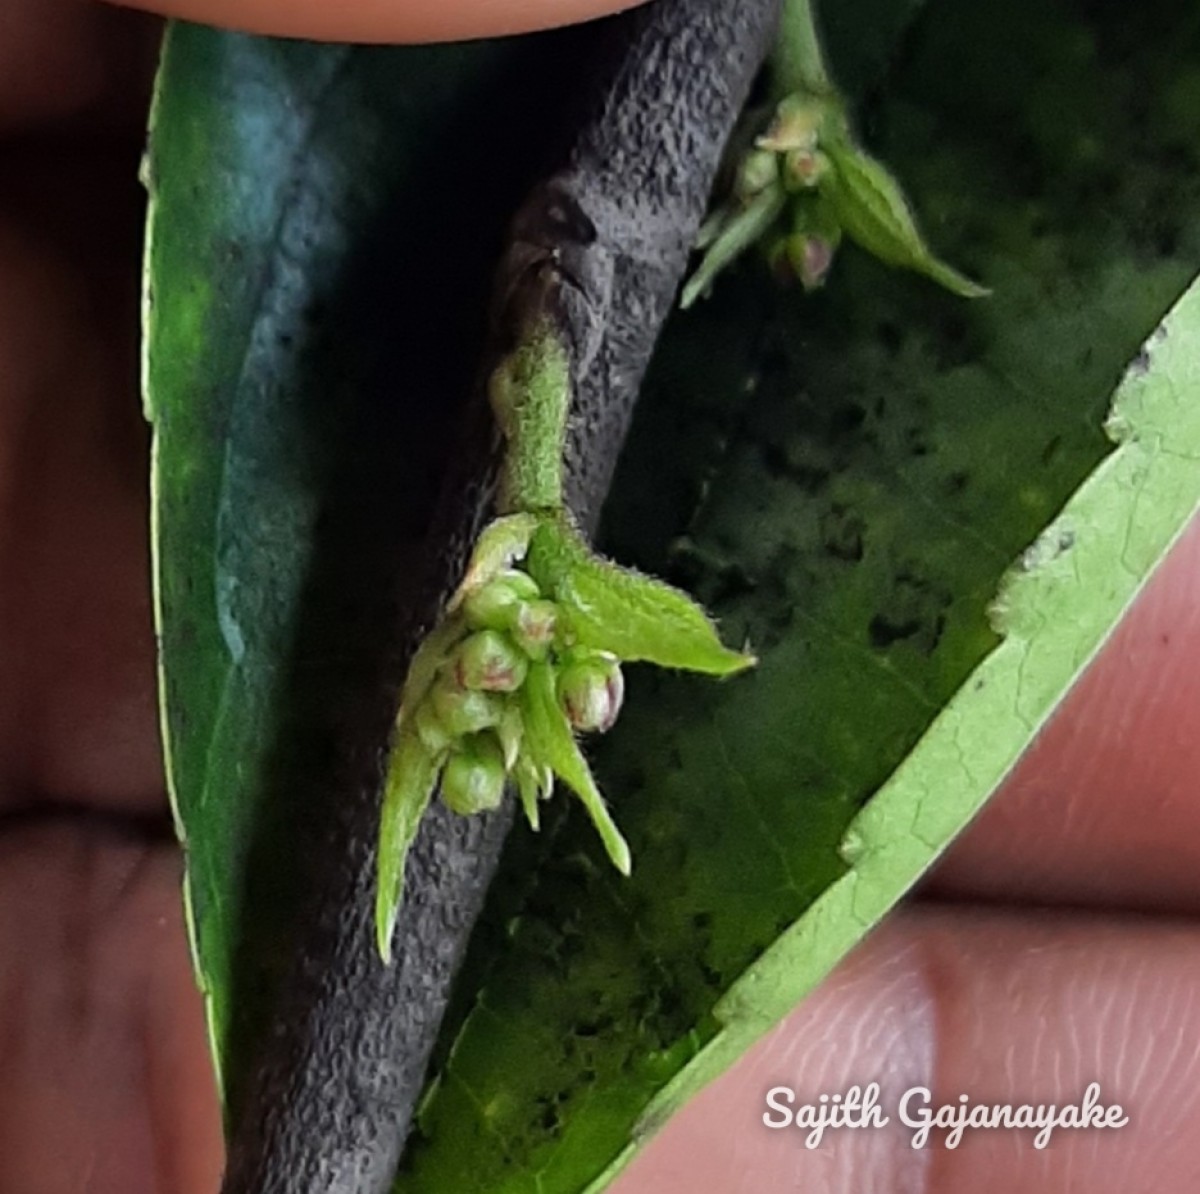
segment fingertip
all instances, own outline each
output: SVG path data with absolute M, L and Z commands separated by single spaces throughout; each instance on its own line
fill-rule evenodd
M 404 0 L 355 0 L 349 3 L 332 3 L 328 0 L 109 0 L 115 3 L 188 20 L 251 33 L 329 41 L 372 43 L 416 43 L 502 36 L 586 21 L 634 6 L 644 0 L 427 0 L 422 4 Z

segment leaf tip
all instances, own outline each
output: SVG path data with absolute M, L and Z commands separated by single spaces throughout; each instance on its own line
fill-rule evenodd
M 734 675 L 739 674 L 757 667 L 761 661 L 747 640 L 739 652 L 729 652 L 734 657 L 728 675 Z
M 685 670 L 697 672 L 720 679 L 724 679 L 740 674 L 757 666 L 759 662 L 758 657 L 748 649 L 738 651 L 726 648 L 718 643 L 716 649 L 706 653 L 704 658 L 696 656 L 684 664 Z
M 615 845 L 610 851 L 610 857 L 615 867 L 623 877 L 630 878 L 632 871 L 632 857 L 631 852 L 625 839 L 622 835 L 619 839 L 619 845 Z
M 924 272 L 937 284 L 959 297 L 972 300 L 990 297 L 993 292 L 991 288 L 978 283 L 968 276 L 938 259 L 931 257 Z
M 736 675 L 753 669 L 758 666 L 760 661 L 758 656 L 752 653 L 744 653 L 739 656 L 739 661 L 736 666 L 731 669 L 729 675 Z
M 376 939 L 377 951 L 384 967 L 389 967 L 393 959 L 392 941 L 396 923 L 398 907 L 397 901 L 386 892 L 381 885 L 378 891 L 376 909 Z
M 706 282 L 698 270 L 685 284 L 682 291 L 679 305 L 681 310 L 690 310 L 703 295 L 705 291 Z

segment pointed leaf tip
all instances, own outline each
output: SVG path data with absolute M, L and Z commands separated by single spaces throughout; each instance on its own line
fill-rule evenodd
M 385 965 L 391 961 L 391 944 L 399 911 L 402 904 L 406 858 L 435 788 L 440 762 L 411 728 L 400 728 L 391 752 L 386 772 L 378 851 L 375 917 L 377 946 Z
M 870 253 L 886 264 L 919 272 L 955 294 L 969 298 L 984 297 L 990 292 L 944 262 L 933 253 L 920 230 L 900 183 L 886 166 L 849 140 L 839 140 L 829 146 L 828 151 L 834 167 L 824 184 L 837 218 L 845 234 Z
M 933 281 L 957 296 L 968 299 L 989 298 L 993 293 L 991 288 L 982 285 L 939 259 L 930 257 L 922 272 Z

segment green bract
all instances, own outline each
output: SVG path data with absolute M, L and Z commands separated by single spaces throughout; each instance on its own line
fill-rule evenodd
M 829 201 L 829 209 L 838 221 L 844 234 L 885 263 L 924 274 L 953 293 L 969 298 L 984 297 L 990 292 L 937 258 L 924 241 L 900 185 L 886 167 L 853 143 L 847 131 L 830 139 L 826 148 L 832 165 L 821 185 Z

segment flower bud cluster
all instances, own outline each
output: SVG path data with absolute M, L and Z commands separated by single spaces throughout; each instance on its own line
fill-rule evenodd
M 751 157 L 764 155 L 772 160 L 776 185 L 785 197 L 786 230 L 776 234 L 766 247 L 774 271 L 783 277 L 798 279 L 806 290 L 816 289 L 824 283 L 843 233 L 822 186 L 835 167 L 821 145 L 823 125 L 828 115 L 828 101 L 792 95 L 780 102 L 768 131 L 757 139 Z M 758 169 L 765 175 L 765 166 Z
M 553 669 L 558 703 L 573 731 L 606 733 L 615 723 L 623 701 L 624 681 L 619 662 L 612 653 L 568 645 L 561 631 L 560 612 L 526 572 L 507 568 L 464 595 L 461 606 L 465 633 L 441 660 L 431 684 L 411 714 L 415 731 L 429 754 L 444 760 L 441 778 L 441 799 L 454 812 L 467 815 L 496 809 L 502 800 L 505 782 L 521 765 L 525 728 L 521 694 L 533 664 L 548 662 Z M 549 795 L 549 782 L 539 784 L 542 797 Z
M 705 223 L 698 246 L 706 253 L 684 292 L 684 307 L 709 291 L 717 275 L 753 244 L 761 242 L 775 273 L 788 280 L 797 280 L 809 291 L 824 284 L 843 236 L 850 239 L 887 264 L 920 272 L 963 297 L 978 297 L 987 291 L 936 258 L 924 241 L 901 188 L 891 172 L 857 145 L 850 128 L 844 103 L 832 89 L 815 92 L 798 92 L 781 100 L 767 128 L 737 164 L 730 194 Z
M 531 827 L 538 829 L 540 806 L 558 782 L 575 794 L 595 827 L 607 857 L 621 874 L 629 875 L 633 858 L 576 737 L 612 728 L 625 698 L 621 662 L 641 662 L 718 677 L 735 675 L 756 663 L 752 654 L 727 648 L 703 608 L 681 590 L 595 555 L 564 511 L 504 514 L 481 531 L 460 586 L 410 662 L 384 782 L 376 907 L 377 944 L 386 961 L 404 889 L 405 861 L 425 811 L 439 785 L 444 806 L 465 816 L 497 808 L 511 779 Z

